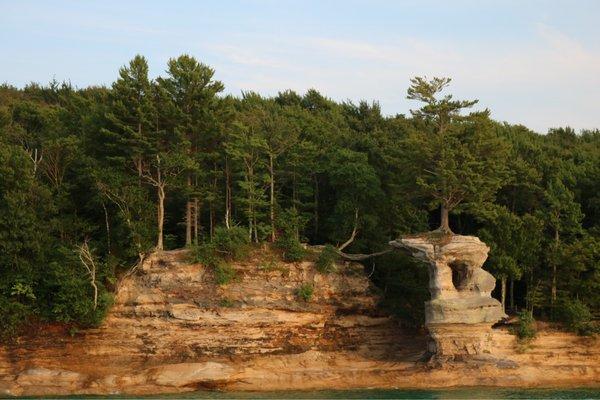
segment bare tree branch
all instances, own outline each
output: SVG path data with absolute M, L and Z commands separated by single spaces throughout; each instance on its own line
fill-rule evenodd
M 90 250 L 86 240 L 82 245 L 78 246 L 77 251 L 79 257 L 83 265 L 86 269 L 90 277 L 90 283 L 94 290 L 94 295 L 93 302 L 94 300 L 94 305 L 93 309 L 96 310 L 97 307 L 98 289 L 96 282 L 96 265 L 92 254 Z
M 390 253 L 395 249 L 391 248 L 390 248 L 385 250 L 378 252 L 370 254 L 349 254 L 338 251 L 338 255 L 342 258 L 349 261 L 361 261 L 365 260 Z
M 341 251 L 353 242 L 356 236 L 358 229 L 358 223 L 359 211 L 357 207 L 355 210 L 355 214 L 353 230 L 349 239 L 344 243 L 340 246 L 339 246 L 337 250 L 341 252 Z

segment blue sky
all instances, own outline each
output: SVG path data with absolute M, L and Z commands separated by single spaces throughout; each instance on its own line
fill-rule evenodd
M 216 69 L 216 77 L 224 82 L 227 93 L 240 94 L 243 89 L 271 95 L 288 88 L 301 92 L 313 87 L 335 100 L 378 100 L 386 114 L 406 113 L 417 105 L 405 99 L 409 78 L 416 75 L 453 77 L 451 92 L 460 98 L 478 98 L 482 107 L 490 108 L 495 119 L 523 124 L 543 134 L 549 127 L 569 125 L 577 129 L 600 127 L 600 1 L 525 1 L 442 1 L 355 1 L 286 1 L 282 0 L 244 1 L 59 1 L 0 0 L 0 81 L 20 86 L 32 81 L 46 83 L 52 79 L 67 80 L 78 86 L 109 84 L 117 77 L 117 69 L 139 52 L 148 58 L 153 77 L 162 74 L 169 58 L 186 52 Z

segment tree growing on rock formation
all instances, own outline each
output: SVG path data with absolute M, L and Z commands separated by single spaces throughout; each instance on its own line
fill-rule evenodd
M 440 97 L 440 93 L 451 83 L 451 78 L 434 78 L 430 80 L 420 77 L 412 78 L 407 98 L 425 103 L 420 109 L 411 111 L 415 121 L 415 128 L 410 131 L 406 138 L 407 166 L 415 178 L 419 194 L 429 200 L 432 207 L 440 206 L 441 220 L 439 230 L 443 232 L 451 232 L 448 214 L 462 204 L 476 206 L 492 200 L 496 192 L 501 186 L 507 176 L 506 157 L 508 148 L 496 133 L 488 110 L 461 115 L 462 111 L 475 105 L 477 101 L 454 100 L 451 94 Z

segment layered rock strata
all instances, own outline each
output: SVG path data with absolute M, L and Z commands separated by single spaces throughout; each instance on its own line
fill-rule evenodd
M 495 286 L 495 278 L 482 268 L 489 251 L 488 247 L 476 237 L 433 232 L 425 234 L 405 237 L 390 243 L 394 247 L 409 251 L 414 257 L 428 264 L 430 300 L 425 305 L 426 325 L 432 338 L 427 349 L 438 357 L 449 357 L 490 353 L 492 344 L 491 326 L 506 317 L 499 302 L 491 297 L 491 293 Z
M 596 338 L 580 338 L 563 332 L 545 331 L 525 348 L 518 347 L 515 337 L 504 330 L 492 330 L 495 359 L 491 361 L 474 357 L 462 362 L 446 362 L 434 368 L 419 361 L 428 338 L 420 332 L 403 330 L 395 321 L 377 309 L 378 296 L 374 294 L 361 266 L 356 264 L 340 265 L 337 273 L 319 275 L 311 262 L 288 264 L 271 260 L 262 253 L 244 263 L 234 264 L 238 277 L 226 286 L 216 285 L 212 270 L 201 265 L 187 262 L 185 252 L 175 251 L 154 255 L 146 260 L 141 271 L 123 281 L 108 317 L 101 327 L 69 334 L 64 327 L 44 325 L 11 343 L 0 344 L 0 397 L 8 395 L 46 396 L 96 394 L 146 394 L 175 393 L 207 389 L 241 391 L 382 388 L 445 388 L 455 386 L 597 386 L 600 381 L 600 344 Z M 308 303 L 297 298 L 295 291 L 303 282 L 314 285 L 314 296 Z

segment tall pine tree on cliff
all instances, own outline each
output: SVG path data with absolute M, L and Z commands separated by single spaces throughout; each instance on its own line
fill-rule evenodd
M 407 136 L 406 142 L 407 158 L 407 167 L 415 178 L 418 194 L 429 200 L 431 207 L 440 207 L 441 219 L 439 231 L 450 234 L 449 214 L 460 205 L 477 207 L 491 201 L 507 176 L 506 162 L 507 146 L 497 135 L 487 110 L 461 115 L 462 111 L 475 105 L 477 101 L 454 100 L 451 94 L 441 97 L 440 93 L 450 84 L 451 78 L 434 78 L 430 80 L 420 77 L 412 78 L 407 98 L 425 103 L 424 107 L 412 112 L 415 122 L 415 127 Z

